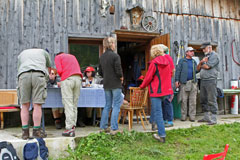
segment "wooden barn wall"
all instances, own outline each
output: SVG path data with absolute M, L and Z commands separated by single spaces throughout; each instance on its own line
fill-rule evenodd
M 48 48 L 52 57 L 54 53 L 61 51 L 68 52 L 68 37 L 102 37 L 123 26 L 130 28 L 130 20 L 129 15 L 126 11 L 132 4 L 139 3 L 145 8 L 145 15 L 151 15 L 157 18 L 159 24 L 158 29 L 163 29 L 163 33 L 170 33 L 171 39 L 171 47 L 173 47 L 173 42 L 183 40 L 187 42 L 192 41 L 212 41 L 217 42 L 221 68 L 219 86 L 225 88 L 229 88 L 229 80 L 238 78 L 240 74 L 240 68 L 232 61 L 231 50 L 231 46 L 230 42 L 235 39 L 234 49 L 236 58 L 240 62 L 240 21 L 240 0 L 106 0 L 115 5 L 115 14 L 110 16 L 109 12 L 106 17 L 102 17 L 99 13 L 101 0 L 0 0 L 0 82 L 0 88 L 16 88 L 17 60 L 17 56 L 22 50 L 33 47 Z M 174 61 L 176 62 L 176 55 L 172 53 Z

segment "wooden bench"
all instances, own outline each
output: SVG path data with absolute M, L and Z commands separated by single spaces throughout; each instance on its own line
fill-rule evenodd
M 7 89 L 0 89 L 0 108 L 1 124 L 1 129 L 5 128 L 4 127 L 4 114 L 2 113 L 7 112 L 15 112 L 20 111 L 19 105 L 18 104 L 17 93 L 16 89 L 11 90 Z

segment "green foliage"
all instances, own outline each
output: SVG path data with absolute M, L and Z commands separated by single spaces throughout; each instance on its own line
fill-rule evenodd
M 92 45 L 76 44 L 70 44 L 70 53 L 74 55 L 78 61 L 80 65 L 81 69 L 84 69 L 89 66 L 93 66 L 98 64 L 99 62 L 99 49 L 98 45 Z
M 74 150 L 68 149 L 70 156 L 64 159 L 67 160 L 78 160 L 82 159 L 91 160 L 122 160 L 126 159 L 131 160 L 150 160 L 154 159 L 169 160 L 195 160 L 202 159 L 205 154 L 211 154 L 218 153 L 223 151 L 226 144 L 229 144 L 230 146 L 226 159 L 236 160 L 240 158 L 239 147 L 240 149 L 240 123 L 234 123 L 232 124 L 226 124 L 222 125 L 210 126 L 203 125 L 199 127 L 194 127 L 187 129 L 176 129 L 167 131 L 167 136 L 165 144 L 160 143 L 152 138 L 152 133 L 142 133 L 134 131 L 130 132 L 124 130 L 123 134 L 118 133 L 118 134 L 113 136 L 103 133 L 91 134 L 87 137 L 81 138 L 78 143 L 78 147 Z

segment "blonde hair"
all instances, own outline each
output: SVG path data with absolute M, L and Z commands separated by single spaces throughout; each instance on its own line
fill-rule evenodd
M 155 57 L 164 55 L 164 49 L 162 45 L 163 44 L 159 44 L 157 45 L 153 45 L 151 48 L 151 52 L 150 50 L 151 56 L 152 58 L 156 58 Z
M 103 46 L 104 50 L 109 49 L 113 49 L 111 48 L 113 43 L 115 43 L 116 39 L 112 37 L 107 37 L 105 38 L 104 38 L 103 42 Z

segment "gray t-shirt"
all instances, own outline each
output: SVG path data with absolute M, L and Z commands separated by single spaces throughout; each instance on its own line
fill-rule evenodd
M 48 71 L 47 67 L 51 67 L 51 62 L 49 54 L 44 50 L 42 49 L 29 49 L 22 51 L 18 57 L 18 75 L 17 75 L 18 77 L 21 73 L 26 72 L 30 70 L 34 70 L 41 71 L 46 74 L 45 75 L 47 78 L 48 76 Z
M 206 64 L 211 68 L 209 69 L 201 69 L 200 74 L 201 81 L 202 80 L 210 80 L 217 79 L 219 70 L 219 58 L 216 52 L 211 52 L 209 56 L 208 54 L 208 62 Z

